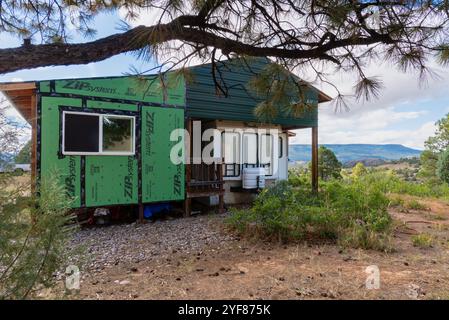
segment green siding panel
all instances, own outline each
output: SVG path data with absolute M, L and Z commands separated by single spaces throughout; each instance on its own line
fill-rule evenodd
M 73 206 L 78 207 L 81 205 L 80 200 L 80 192 L 81 188 L 80 177 L 80 156 L 69 156 L 61 158 L 58 156 L 59 148 L 60 125 L 59 124 L 59 105 L 77 107 L 81 107 L 81 99 L 49 97 L 42 97 L 41 104 L 41 158 L 40 162 L 41 174 L 41 179 L 58 177 L 65 186 L 68 195 L 74 199 Z
M 142 180 L 142 202 L 146 203 L 184 199 L 184 164 L 174 165 L 170 159 L 170 152 L 176 141 L 170 142 L 170 135 L 173 129 L 184 129 L 184 110 L 179 108 L 157 107 L 143 106 L 142 111 L 141 134 Z M 86 155 L 85 160 L 84 182 L 85 190 L 85 206 L 90 207 L 114 205 L 137 204 L 139 200 L 139 187 L 138 156 L 126 156 Z M 66 188 L 68 194 L 75 199 L 73 204 L 74 208 L 82 206 L 81 199 L 81 156 L 60 156 L 59 152 L 60 138 L 60 106 L 82 107 L 82 100 L 77 98 L 67 98 L 43 96 L 41 100 L 41 148 L 40 165 L 42 179 L 59 177 Z M 115 103 L 101 101 L 87 100 L 86 105 L 88 109 L 121 110 L 131 111 L 138 117 L 138 106 L 133 104 Z
M 254 109 L 263 99 L 257 96 L 249 90 L 248 85 L 249 81 L 266 67 L 268 63 L 265 59 L 252 60 L 249 67 L 237 60 L 219 63 L 220 73 L 220 79 L 222 79 L 228 88 L 228 97 L 218 95 L 214 83 L 210 64 L 190 68 L 193 80 L 186 84 L 186 93 L 187 115 L 192 118 L 198 118 L 228 120 L 260 122 L 254 114 Z M 317 126 L 318 113 L 317 108 L 313 108 L 299 117 L 295 117 L 284 112 L 280 111 L 277 117 L 270 122 L 286 126 Z M 318 102 L 318 96 L 317 92 L 313 90 L 309 90 L 306 94 L 307 100 L 315 106 Z M 293 95 L 291 99 L 296 99 Z
M 45 93 L 49 93 L 50 91 L 50 81 L 44 81 L 40 82 L 38 87 L 40 92 Z
M 170 158 L 170 152 L 172 148 L 177 142 L 169 140 L 172 130 L 184 128 L 184 109 L 149 107 L 142 107 L 142 198 L 143 202 L 155 202 L 173 200 L 180 200 L 184 199 L 184 186 L 185 182 L 184 169 L 184 164 L 174 165 Z
M 55 80 L 55 92 L 61 94 L 68 94 L 115 99 L 139 101 L 149 103 L 185 105 L 185 91 L 184 78 L 180 75 L 176 74 L 167 74 L 163 82 L 160 76 L 132 77 L 92 78 L 82 79 Z
M 104 109 L 117 110 L 130 111 L 137 112 L 138 110 L 137 104 L 129 104 L 121 103 L 105 102 L 101 101 L 87 100 L 86 104 L 88 108 L 97 109 Z
M 96 206 L 123 204 L 136 204 L 138 201 L 138 185 L 137 162 L 135 156 L 86 156 L 86 170 L 85 174 L 86 178 L 85 185 L 86 207 Z
M 150 102 L 163 103 L 163 96 L 159 78 L 157 77 L 141 81 L 136 78 L 127 77 L 120 77 L 118 78 L 81 79 L 59 80 L 55 82 L 55 91 L 58 93 L 73 94 L 97 97 L 132 100 Z

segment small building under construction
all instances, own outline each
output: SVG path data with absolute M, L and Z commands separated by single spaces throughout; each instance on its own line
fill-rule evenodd
M 247 84 L 272 63 L 267 59 L 254 59 L 247 61 L 237 59 L 187 68 L 188 80 L 185 74 L 175 71 L 142 77 L 132 76 L 51 80 L 0 84 L 0 89 L 32 128 L 32 178 L 35 183 L 56 174 L 65 186 L 68 195 L 73 198 L 73 207 L 78 208 L 138 205 L 141 219 L 145 205 L 182 202 L 185 213 L 190 214 L 193 199 L 209 204 L 217 204 L 221 210 L 225 205 L 248 201 L 253 197 L 253 192 L 277 180 L 287 179 L 289 129 L 312 128 L 312 172 L 313 188 L 317 186 L 317 152 L 318 104 L 331 100 L 328 96 L 315 88 L 298 81 L 306 93 L 300 97 L 292 97 L 292 101 L 306 99 L 308 105 L 314 106 L 298 116 L 279 113 L 269 121 L 261 122 L 254 112 L 255 107 L 265 99 L 251 91 Z M 220 132 L 211 139 L 214 147 L 212 163 L 195 159 L 195 151 L 205 151 L 205 140 L 195 141 L 195 129 L 201 138 L 208 128 Z M 186 161 L 173 161 L 174 148 Z M 175 130 L 185 132 L 184 136 L 174 135 Z M 256 185 L 249 182 L 252 177 L 256 177 Z M 217 84 L 227 88 L 218 90 Z

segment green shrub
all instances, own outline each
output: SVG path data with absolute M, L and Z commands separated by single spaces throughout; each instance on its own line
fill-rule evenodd
M 449 188 L 446 184 L 440 183 L 442 184 L 433 185 L 425 183 L 414 183 L 402 181 L 398 179 L 392 182 L 389 192 L 402 194 L 406 194 L 414 196 L 423 197 L 449 198 Z
M 289 169 L 288 181 L 291 186 L 297 186 L 295 187 L 304 186 L 302 187 L 310 186 L 311 182 L 311 174 L 304 168 L 298 167 L 294 167 Z
M 285 241 L 311 239 L 319 239 L 336 241 L 345 246 L 377 249 L 381 250 L 388 249 L 391 219 L 387 212 L 389 201 L 382 191 L 371 185 L 367 179 L 361 177 L 357 181 L 349 182 L 335 180 L 330 182 L 322 183 L 319 194 L 312 193 L 309 186 L 305 187 L 292 187 L 290 183 L 282 182 L 265 189 L 257 198 L 253 207 L 248 210 L 234 210 L 226 222 L 238 232 L 246 235 Z
M 367 170 L 363 163 L 359 162 L 353 167 L 351 175 L 351 177 L 355 179 L 357 179 L 361 176 L 366 174 L 367 172 Z
M 369 180 L 385 193 L 389 193 L 406 194 L 419 197 L 449 198 L 449 186 L 445 183 L 433 184 L 426 182 L 409 182 L 399 178 L 393 171 L 390 170 L 386 171 L 376 170 L 365 175 L 363 179 Z
M 435 184 L 404 181 L 391 170 L 371 170 L 364 172 L 355 179 L 349 175 L 343 175 L 343 179 L 335 179 L 328 181 L 320 181 L 319 194 L 312 193 L 310 186 L 310 173 L 303 169 L 296 168 L 289 171 L 289 182 L 282 182 L 264 190 L 257 198 L 253 206 L 246 210 L 234 210 L 227 221 L 230 226 L 239 232 L 246 235 L 286 241 L 310 239 L 310 238 L 332 240 L 346 246 L 384 250 L 391 248 L 390 240 L 392 220 L 387 211 L 388 207 L 398 207 L 417 210 L 426 210 L 425 206 L 417 200 L 413 200 L 406 202 L 395 194 L 406 194 L 418 197 L 435 197 L 449 199 L 449 186 L 445 183 Z

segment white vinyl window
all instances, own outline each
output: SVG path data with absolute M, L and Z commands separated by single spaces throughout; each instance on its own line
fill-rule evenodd
M 240 134 L 235 132 L 222 132 L 222 152 L 224 160 L 224 177 L 236 177 L 240 176 L 240 152 L 241 148 L 240 139 Z
M 258 158 L 257 149 L 258 151 L 257 144 L 257 134 L 254 132 L 245 132 L 247 133 L 243 133 L 243 142 L 242 149 L 243 163 L 244 167 L 255 167 L 257 166 Z
M 265 168 L 266 174 L 267 176 L 271 176 L 273 173 L 273 136 L 270 134 L 261 134 L 260 137 L 259 160 L 259 162 L 260 166 Z
M 239 133 L 229 132 L 224 132 L 223 135 L 223 147 L 224 163 L 231 164 L 235 163 L 239 163 L 240 153 L 240 137 Z
M 62 117 L 62 153 L 66 155 L 135 155 L 135 116 L 129 116 L 80 112 L 64 111 Z
M 278 158 L 282 158 L 283 156 L 283 139 L 280 135 L 278 138 Z

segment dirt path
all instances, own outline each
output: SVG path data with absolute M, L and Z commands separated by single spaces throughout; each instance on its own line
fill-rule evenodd
M 84 230 L 79 233 L 76 241 L 87 244 L 94 260 L 83 274 L 80 292 L 76 297 L 82 299 L 361 299 L 365 298 L 382 299 L 449 299 L 449 206 L 441 201 L 425 200 L 426 205 L 430 210 L 415 211 L 395 209 L 391 211 L 397 226 L 394 236 L 395 252 L 391 253 L 340 248 L 332 244 L 312 245 L 304 244 L 278 245 L 249 242 L 229 235 L 221 229 L 223 216 L 204 216 L 164 221 L 137 227 L 133 225 L 109 227 L 95 230 Z M 367 278 L 366 267 L 376 265 L 380 272 L 380 290 L 367 289 L 365 283 Z M 413 245 L 412 237 L 423 232 L 431 236 L 433 241 L 431 247 L 420 248 Z

